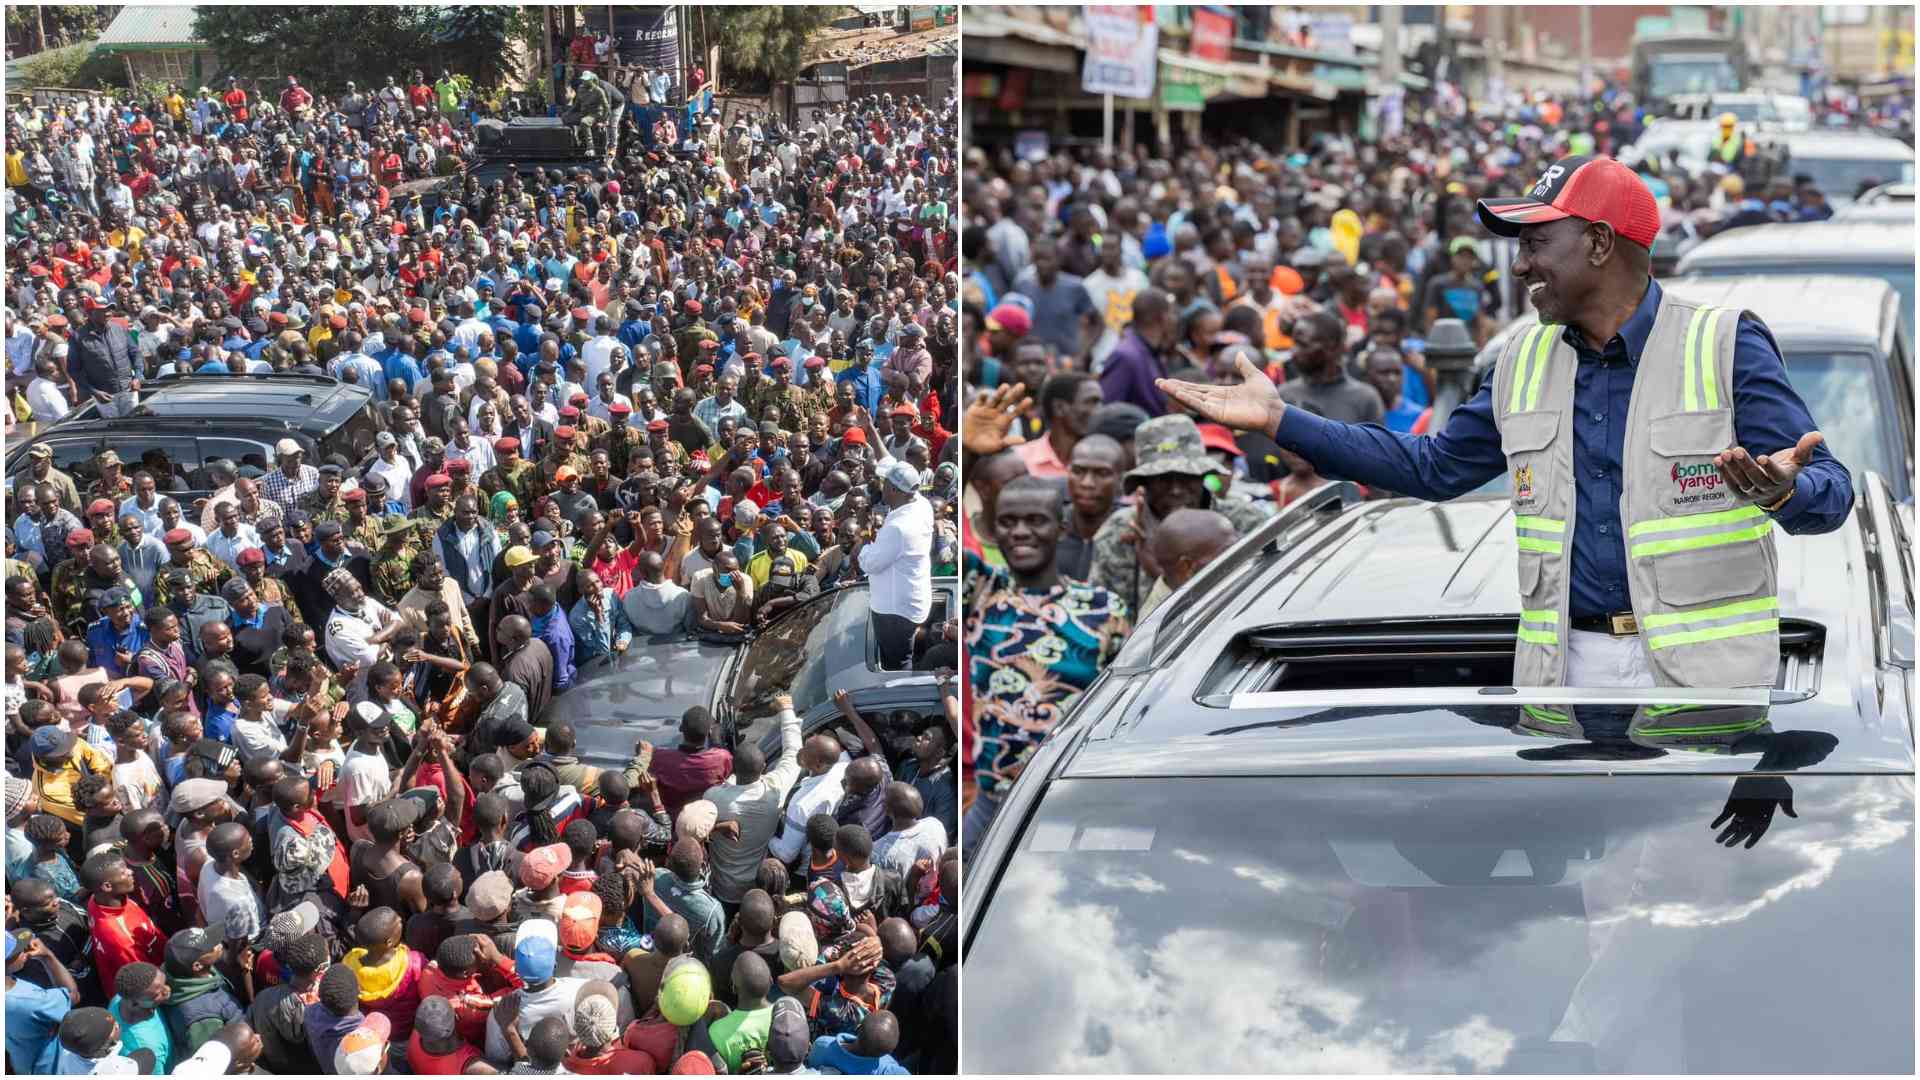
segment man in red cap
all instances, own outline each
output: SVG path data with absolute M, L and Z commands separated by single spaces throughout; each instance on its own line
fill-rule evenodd
M 625 400 L 616 400 L 608 406 L 609 419 L 607 428 L 593 440 L 593 449 L 607 453 L 611 472 L 620 478 L 628 475 L 628 463 L 633 453 L 645 445 L 645 437 L 642 431 L 631 424 L 632 408 Z
M 1348 425 L 1288 406 L 1270 380 L 1243 356 L 1236 387 L 1160 380 L 1158 387 L 1198 415 L 1236 429 L 1263 431 L 1322 472 L 1432 501 L 1453 498 L 1505 473 L 1509 480 L 1517 539 L 1521 618 L 1516 635 L 1515 686 L 1772 687 L 1778 667 L 1778 590 L 1773 525 L 1795 534 L 1832 531 L 1850 514 L 1854 495 L 1847 469 L 1829 453 L 1809 411 L 1788 381 L 1778 349 L 1763 323 L 1746 312 L 1693 304 L 1666 293 L 1650 275 L 1650 249 L 1660 226 L 1655 198 L 1635 172 L 1607 157 L 1573 156 L 1556 161 L 1521 197 L 1482 200 L 1476 208 L 1483 227 L 1520 241 L 1513 269 L 1542 321 L 1504 348 L 1493 377 L 1432 436 L 1399 435 L 1377 425 Z
M 497 463 L 483 478 L 483 486 L 496 487 L 513 495 L 524 513 L 530 511 L 538 474 L 537 468 L 520 456 L 521 445 L 518 437 L 506 436 L 495 440 L 494 445 Z M 493 480 L 491 485 L 486 482 L 489 477 Z

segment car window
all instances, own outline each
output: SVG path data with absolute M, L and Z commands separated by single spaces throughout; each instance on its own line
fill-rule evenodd
M 251 465 L 264 471 L 272 470 L 273 465 L 270 447 L 260 441 L 228 437 L 202 437 L 199 442 L 204 461 L 211 462 L 217 458 L 226 460 L 236 468 L 245 465 Z M 203 473 L 197 479 L 196 488 L 209 489 L 213 486 Z
M 1814 271 L 1824 274 L 1878 278 L 1899 292 L 1903 323 L 1910 333 L 1914 325 L 1915 313 L 1915 276 L 1912 263 L 1866 262 L 1853 264 L 1821 261 L 1815 269 L 1805 264 L 1770 264 L 1731 259 L 1703 261 L 1697 265 L 1689 265 L 1685 273 L 1689 276 L 1714 277 L 1755 275 L 1804 275 Z
M 100 478 L 96 458 L 103 450 L 113 449 L 122 460 L 124 473 L 129 476 L 143 468 L 154 473 L 160 491 L 175 493 L 191 489 L 187 478 L 200 468 L 201 463 L 194 439 L 180 436 L 156 436 L 116 432 L 112 434 L 53 441 L 55 466 L 72 476 L 82 490 Z
M 1087 779 L 1054 781 L 1019 829 L 1005 867 L 988 867 L 965 967 L 995 976 L 969 980 L 964 1054 L 971 1070 L 996 1073 L 1619 1072 L 1898 1071 L 1912 1069 L 1914 895 L 1911 782 L 1907 777 L 1671 777 Z M 1797 819 L 1779 815 L 1753 847 L 1718 847 L 1716 819 L 1791 797 Z M 1871 987 L 1871 993 L 1834 994 L 1834 986 Z
M 775 695 L 790 694 L 797 712 L 804 715 L 830 699 L 829 675 L 845 668 L 851 658 L 865 655 L 867 589 L 840 589 L 797 606 L 765 629 L 742 652 L 731 695 L 744 721 L 770 713 Z
M 1912 182 L 1915 174 L 1914 163 L 1911 159 L 1903 161 L 1793 155 L 1789 163 L 1791 173 L 1809 175 L 1817 187 L 1831 200 L 1850 200 L 1865 187 L 1897 182 Z

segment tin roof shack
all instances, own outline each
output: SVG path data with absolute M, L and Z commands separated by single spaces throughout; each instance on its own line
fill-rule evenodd
M 828 30 L 810 42 L 803 56 L 801 75 L 792 82 L 787 101 L 788 121 L 801 124 L 811 119 L 814 110 L 856 98 L 890 93 L 921 96 L 935 106 L 953 91 L 957 72 L 959 27 L 935 18 L 932 25 L 916 29 L 894 25 Z

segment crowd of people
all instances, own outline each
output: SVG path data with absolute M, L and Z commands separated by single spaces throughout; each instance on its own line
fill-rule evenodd
M 1512 282 L 1513 241 L 1492 237 L 1473 219 L 1477 199 L 1518 195 L 1563 155 L 1620 153 L 1653 121 L 1629 95 L 1610 85 L 1590 100 L 1524 93 L 1486 109 L 1440 94 L 1373 138 L 1317 133 L 1303 146 L 1276 147 L 1229 136 L 1176 146 L 1080 146 L 1024 157 L 1011 145 L 969 145 L 963 165 L 963 350 L 968 411 L 963 419 L 967 642 L 971 694 L 965 732 L 966 845 L 977 844 L 1015 776 L 1144 615 L 1221 551 L 1278 510 L 1325 482 L 1310 462 L 1262 433 L 1197 421 L 1156 382 L 1237 383 L 1251 369 L 1273 379 L 1286 403 L 1340 422 L 1380 424 L 1397 433 L 1427 434 L 1442 387 L 1428 344 L 1473 352 L 1527 306 Z M 1690 174 L 1674 158 L 1640 162 L 1670 224 L 1695 232 L 1744 225 L 1740 171 L 1724 162 Z M 1819 189 L 1802 178 L 1771 178 L 1757 220 L 1817 220 L 1827 215 Z
M 582 761 L 579 732 L 545 707 L 631 654 L 692 638 L 736 644 L 823 591 L 863 587 L 883 668 L 951 666 L 957 625 L 932 619 L 933 577 L 958 572 L 957 273 L 954 105 L 888 94 L 815 110 L 796 126 L 689 115 L 651 151 L 481 184 L 464 171 L 479 155 L 456 75 L 391 92 L 314 94 L 291 77 L 276 106 L 245 91 L 10 105 L 5 193 L 8 428 L 141 416 L 142 399 L 184 382 L 324 375 L 371 392 L 348 451 L 285 437 L 266 455 L 187 462 L 112 446 L 76 464 L 36 444 L 9 485 L 6 543 L 6 1060 L 11 1074 L 954 1072 L 957 716 L 865 718 L 841 701 L 843 737 L 803 731 L 788 699 L 776 697 L 778 746 L 733 741 L 704 707 L 687 711 L 672 745 L 639 744 L 627 762 Z M 453 176 L 438 203 L 394 195 L 408 177 Z

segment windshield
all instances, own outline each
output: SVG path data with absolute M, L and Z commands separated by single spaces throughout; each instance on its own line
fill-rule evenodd
M 1738 75 L 1730 61 L 1723 58 L 1651 61 L 1649 95 L 1656 99 L 1671 97 L 1679 94 L 1740 90 Z
M 1742 260 L 1705 262 L 1687 269 L 1688 276 L 1714 277 L 1756 275 L 1806 275 L 1811 273 L 1876 278 L 1885 282 L 1899 294 L 1903 324 L 1911 331 L 1915 317 L 1915 275 L 1912 263 L 1866 262 L 1856 264 L 1822 261 L 1818 263 L 1766 264 Z M 1795 362 L 1789 357 L 1789 367 Z
M 1791 173 L 1810 175 L 1814 184 L 1831 201 L 1848 202 L 1868 188 L 1888 183 L 1913 181 L 1915 173 L 1913 160 L 1860 159 L 1827 158 L 1799 155 L 1793 155 L 1790 162 Z
M 741 712 L 740 728 L 745 729 L 747 720 L 771 713 L 774 696 L 791 694 L 797 714 L 804 716 L 829 698 L 828 675 L 860 661 L 865 650 L 868 590 L 864 588 L 841 589 L 803 604 L 771 623 L 743 650 L 733 686 L 732 701 Z
M 1306 778 L 1065 780 L 1050 785 L 988 898 L 969 950 L 964 1059 L 977 1072 L 1794 1072 L 1911 1071 L 1913 1063 L 1913 803 L 1910 777 L 1673 777 L 1614 778 Z M 1798 818 L 1778 816 L 1754 847 L 1717 846 L 1730 806 L 1746 824 L 1790 797 Z

